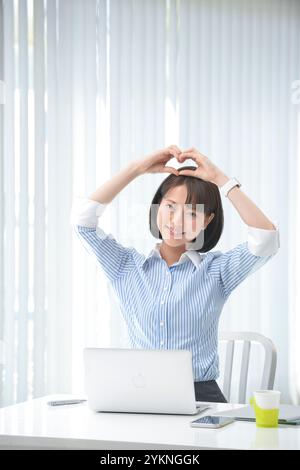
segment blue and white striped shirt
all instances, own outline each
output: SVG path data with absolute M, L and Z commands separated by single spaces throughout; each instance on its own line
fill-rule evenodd
M 189 349 L 192 353 L 192 358 L 194 381 L 216 380 L 219 376 L 218 337 L 218 323 L 223 306 L 232 291 L 248 276 L 262 266 L 275 255 L 279 247 L 279 232 L 276 224 L 276 230 L 267 230 L 248 227 L 248 239 L 227 252 L 213 251 L 202 253 L 195 251 L 186 251 L 175 264 L 169 267 L 159 252 L 158 242 L 147 257 L 134 248 L 121 245 L 112 234 L 107 234 L 97 225 L 98 219 L 107 205 L 85 198 L 78 198 L 79 207 L 72 209 L 71 224 L 88 252 L 94 257 L 101 267 L 117 295 L 120 305 L 120 309 L 127 325 L 131 347 L 142 349 Z

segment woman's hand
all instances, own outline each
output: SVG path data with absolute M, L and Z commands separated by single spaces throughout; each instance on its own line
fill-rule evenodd
M 177 169 L 170 166 L 165 166 L 168 161 L 174 157 L 179 161 L 179 155 L 181 154 L 181 150 L 175 145 L 171 145 L 166 148 L 159 150 L 152 154 L 142 159 L 135 162 L 137 166 L 137 170 L 139 174 L 150 173 L 171 173 L 177 176 L 180 174 Z
M 206 181 L 212 182 L 220 186 L 226 183 L 229 178 L 215 165 L 209 160 L 209 158 L 201 154 L 197 149 L 193 148 L 189 148 L 183 152 L 179 155 L 178 160 L 181 163 L 188 159 L 193 159 L 198 166 L 195 170 L 182 170 L 178 169 L 180 175 L 192 176 L 198 178 L 202 179 Z

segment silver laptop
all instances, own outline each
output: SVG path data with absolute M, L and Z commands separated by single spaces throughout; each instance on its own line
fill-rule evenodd
M 187 350 L 158 350 L 102 348 L 84 348 L 85 387 L 89 406 L 93 411 L 110 412 L 180 414 L 194 415 L 210 407 L 208 405 L 202 405 L 195 401 L 195 395 L 191 352 Z

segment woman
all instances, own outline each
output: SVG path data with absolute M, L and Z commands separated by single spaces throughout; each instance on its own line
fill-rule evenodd
M 279 248 L 279 230 L 242 191 L 237 180 L 232 180 L 206 157 L 193 148 L 182 152 L 177 146 L 172 145 L 140 160 L 134 161 L 104 184 L 87 198 L 79 198 L 80 206 L 72 211 L 72 223 L 76 232 L 86 248 L 96 259 L 111 283 L 119 299 L 121 310 L 127 325 L 132 348 L 153 349 L 189 349 L 192 353 L 195 394 L 197 401 L 227 402 L 216 381 L 219 375 L 218 340 L 218 323 L 221 311 L 231 292 L 248 276 L 272 258 Z M 156 172 L 171 173 L 162 183 L 154 196 L 150 210 L 150 229 L 153 235 L 163 241 L 156 244 L 147 257 L 131 247 L 124 247 L 110 234 L 97 227 L 97 219 L 112 200 L 126 185 L 139 175 Z M 243 220 L 248 226 L 248 239 L 227 252 L 210 251 L 218 242 L 223 229 L 223 212 L 220 192 L 227 196 Z M 177 169 L 165 165 L 174 156 L 182 164 L 187 158 L 195 160 L 197 167 L 187 166 Z

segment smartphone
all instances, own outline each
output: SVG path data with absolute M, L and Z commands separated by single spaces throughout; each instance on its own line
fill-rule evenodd
M 189 423 L 193 427 L 199 427 L 216 428 L 220 428 L 224 426 L 233 422 L 235 422 L 233 418 L 214 416 L 204 416 L 206 417 L 199 418 Z
M 75 404 L 83 403 L 84 402 L 88 400 L 84 399 L 66 399 L 64 400 L 57 400 L 49 401 L 46 403 L 50 406 L 68 405 Z

